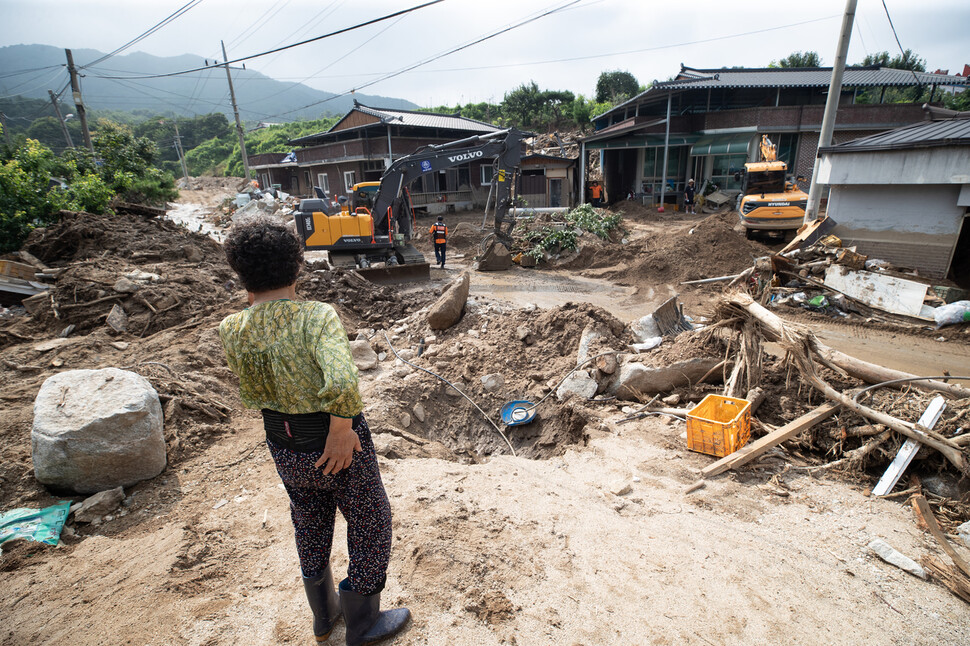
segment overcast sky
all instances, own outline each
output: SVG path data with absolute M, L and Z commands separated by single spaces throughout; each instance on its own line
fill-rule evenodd
M 845 0 L 798 1 L 770 0 L 663 2 L 648 0 L 582 0 L 563 10 L 360 91 L 408 99 L 422 106 L 501 100 L 505 92 L 533 79 L 542 87 L 591 95 L 602 70 L 627 69 L 643 84 L 676 75 L 682 63 L 691 67 L 763 66 L 794 51 L 817 50 L 824 65 L 832 65 Z M 299 81 L 325 91 L 344 92 L 562 5 L 570 0 L 448 0 L 407 15 L 278 54 L 247 61 L 247 67 L 277 79 Z M 125 52 L 142 51 L 162 57 L 187 53 L 218 59 L 220 38 L 225 40 L 230 58 L 254 54 L 421 4 L 423 0 L 204 0 L 198 5 Z M 0 45 L 37 44 L 111 51 L 151 27 L 190 0 L 3 0 L 4 27 L 0 36 Z M 966 0 L 886 0 L 902 46 L 926 58 L 929 72 L 941 67 L 957 73 L 970 61 L 970 3 Z M 848 60 L 859 63 L 866 54 L 886 50 L 892 55 L 899 52 L 880 0 L 859 0 Z

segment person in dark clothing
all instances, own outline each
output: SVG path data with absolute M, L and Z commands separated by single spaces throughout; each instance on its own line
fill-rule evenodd
M 430 233 L 434 247 L 436 263 L 443 269 L 445 268 L 445 257 L 448 231 L 447 227 L 443 222 L 443 216 L 438 216 L 437 221 L 430 229 Z
M 687 186 L 684 191 L 685 201 L 685 211 L 689 214 L 696 214 L 695 205 L 695 201 L 696 191 L 695 184 L 693 179 L 689 179 Z
M 390 505 L 380 475 L 377 458 L 358 387 L 358 374 L 345 331 L 332 305 L 297 299 L 295 285 L 304 263 L 302 243 L 279 220 L 259 216 L 233 225 L 225 243 L 226 258 L 249 293 L 249 308 L 224 318 L 218 330 L 230 369 L 239 377 L 240 396 L 245 407 L 262 411 L 267 445 L 288 496 L 305 591 L 313 617 L 313 631 L 318 644 L 328 639 L 338 619 L 343 615 L 348 646 L 376 643 L 401 631 L 411 616 L 407 607 L 381 611 L 380 600 L 385 583 L 392 541 Z M 335 590 L 330 557 L 336 510 L 346 518 L 349 561 L 347 576 Z

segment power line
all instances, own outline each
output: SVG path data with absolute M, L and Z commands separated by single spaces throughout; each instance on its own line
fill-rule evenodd
M 906 54 L 901 44 L 894 26 L 887 6 L 885 0 L 882 0 L 882 6 L 883 6 L 889 23 L 895 39 L 899 48 L 901 56 L 901 62 L 906 58 Z M 917 76 L 914 70 L 910 69 L 916 83 L 921 89 L 923 84 Z
M 95 65 L 114 56 L 151 35 L 163 27 L 176 19 L 202 2 L 202 0 L 192 0 L 187 3 L 165 18 L 123 45 L 111 52 L 86 65 L 78 67 L 84 69 Z
M 582 1 L 583 0 L 573 0 L 555 8 L 547 10 L 506 27 L 432 57 L 407 66 L 399 70 L 384 75 L 377 79 L 373 80 L 334 96 L 288 111 L 266 117 L 271 118 L 290 114 L 331 101 L 338 98 L 352 94 L 359 90 L 400 75 L 419 67 L 435 61 L 496 37 L 530 23 L 563 10 Z
M 0 79 L 16 76 L 23 74 L 42 71 L 55 68 L 56 67 L 65 67 L 64 63 L 63 64 L 52 65 L 41 67 L 6 72 L 0 73 Z
M 354 25 L 309 39 L 263 52 L 219 63 L 220 66 L 229 65 L 275 53 L 348 32 L 418 10 L 445 1 L 443 0 L 430 0 L 429 2 Z M 123 80 L 137 79 L 160 78 L 175 76 L 206 70 L 207 66 L 163 74 L 158 74 L 118 77 L 99 76 L 99 78 L 107 78 Z

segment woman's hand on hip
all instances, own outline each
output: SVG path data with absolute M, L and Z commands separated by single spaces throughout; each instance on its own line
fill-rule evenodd
M 337 473 L 351 465 L 353 457 L 353 453 L 362 451 L 359 438 L 352 428 L 352 419 L 338 417 L 331 414 L 329 433 L 323 454 L 315 464 L 317 468 L 323 467 L 323 474 L 328 475 Z

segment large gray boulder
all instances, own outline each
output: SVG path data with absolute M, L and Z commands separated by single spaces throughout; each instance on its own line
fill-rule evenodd
M 427 315 L 427 321 L 432 330 L 445 330 L 457 323 L 461 316 L 468 298 L 470 283 L 469 274 L 466 272 L 447 286 L 441 296 L 431 307 Z
M 114 368 L 97 370 L 77 370 L 62 372 L 47 379 L 41 387 L 34 404 L 34 417 L 31 439 L 35 478 L 44 484 L 71 489 L 79 493 L 93 493 L 121 486 L 126 487 L 158 475 L 166 465 L 166 450 L 163 432 L 163 417 L 158 395 L 147 379 L 135 373 Z

